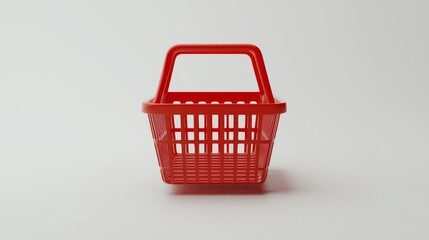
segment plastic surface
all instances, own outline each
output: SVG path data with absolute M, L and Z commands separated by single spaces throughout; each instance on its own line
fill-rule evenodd
M 143 104 L 143 112 L 148 113 L 154 143 L 163 180 L 167 183 L 178 184 L 252 184 L 263 183 L 266 179 L 280 114 L 286 112 L 286 103 L 278 100 L 273 97 L 261 52 L 255 45 L 176 45 L 168 51 L 156 96 Z M 179 54 L 246 54 L 251 58 L 259 88 L 259 92 L 168 92 L 170 82 L 175 60 Z

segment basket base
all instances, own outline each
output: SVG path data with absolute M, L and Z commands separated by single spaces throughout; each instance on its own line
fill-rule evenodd
M 183 156 L 181 154 L 177 154 L 172 159 L 168 167 L 161 168 L 161 171 L 164 182 L 172 184 L 259 184 L 264 182 L 266 178 L 268 168 L 258 168 L 258 162 L 255 156 L 244 154 L 232 155 L 234 154 L 211 154 L 210 157 L 206 154 L 199 154 L 198 160 L 195 156 L 195 154 L 187 154 Z

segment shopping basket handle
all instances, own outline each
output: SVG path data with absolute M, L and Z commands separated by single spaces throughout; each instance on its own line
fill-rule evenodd
M 274 100 L 269 82 L 261 51 L 257 46 L 249 44 L 205 44 L 203 45 L 176 45 L 169 49 L 168 53 L 167 53 L 161 78 L 156 95 L 154 99 L 154 103 L 159 103 L 164 102 L 170 83 L 173 69 L 176 57 L 181 54 L 245 54 L 249 56 L 252 62 L 258 85 L 263 101 L 269 103 L 274 103 Z

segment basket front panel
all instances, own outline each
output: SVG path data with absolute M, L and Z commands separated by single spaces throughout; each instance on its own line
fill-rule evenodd
M 243 114 L 179 114 L 167 115 L 159 114 L 152 116 L 151 123 L 160 166 L 163 174 L 164 180 L 169 183 L 261 183 L 265 178 L 266 169 L 268 165 L 278 120 L 278 115 Z
M 164 181 L 171 183 L 259 183 L 265 180 L 266 169 L 268 167 L 279 118 L 279 114 L 268 115 L 256 114 L 196 114 L 153 114 L 149 115 L 155 146 Z

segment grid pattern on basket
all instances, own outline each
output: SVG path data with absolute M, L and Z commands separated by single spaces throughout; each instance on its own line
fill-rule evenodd
M 171 183 L 252 183 L 264 182 L 279 118 L 278 114 L 269 115 L 257 114 L 196 114 L 150 114 L 149 117 L 156 149 L 164 180 Z M 202 101 L 195 104 L 217 104 L 219 102 L 206 103 Z M 194 104 L 193 102 L 188 101 L 184 103 L 174 102 L 176 104 Z M 226 101 L 225 104 L 244 104 L 244 102 L 233 103 Z M 253 101 L 249 104 L 257 103 Z

